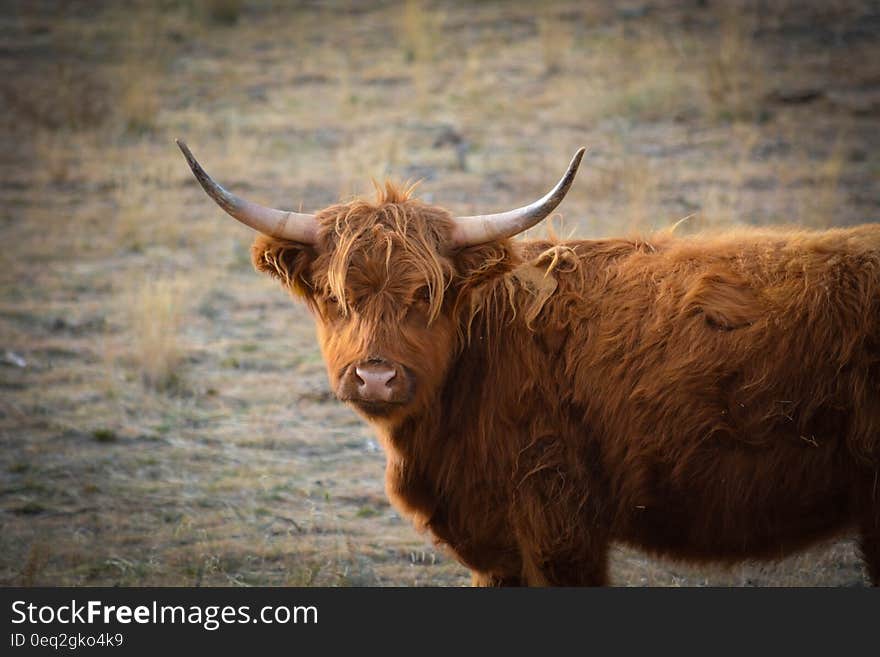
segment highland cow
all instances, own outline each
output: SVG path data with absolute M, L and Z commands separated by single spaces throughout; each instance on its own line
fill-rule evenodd
M 193 173 L 210 196 L 229 214 L 260 232 L 251 251 L 256 268 L 279 279 L 314 315 L 332 389 L 375 427 L 387 456 L 386 491 L 394 506 L 466 564 L 478 585 L 606 585 L 609 546 L 614 542 L 689 562 L 733 563 L 746 559 L 776 559 L 833 537 L 856 532 L 873 585 L 880 580 L 880 225 L 818 231 L 759 229 L 680 238 L 668 232 L 637 239 L 511 241 L 514 236 L 545 218 L 566 194 L 582 157 L 582 148 L 557 186 L 535 204 L 499 214 L 461 218 L 411 197 L 411 191 L 386 184 L 375 199 L 334 205 L 313 215 L 275 210 L 241 199 L 214 183 L 180 142 Z

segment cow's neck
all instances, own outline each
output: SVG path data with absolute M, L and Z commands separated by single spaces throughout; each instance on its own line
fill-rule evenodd
M 386 488 L 391 499 L 417 526 L 428 527 L 441 540 L 452 545 L 459 553 L 469 551 L 461 545 L 484 544 L 501 531 L 498 527 L 481 527 L 474 524 L 475 507 L 481 504 L 488 509 L 505 503 L 508 492 L 497 488 L 488 488 L 486 482 L 508 480 L 516 454 L 516 386 L 504 380 L 505 369 L 500 363 L 507 363 L 514 373 L 518 368 L 511 344 L 521 335 L 502 340 L 483 331 L 487 327 L 473 326 L 472 336 L 451 365 L 444 385 L 426 411 L 381 432 L 388 456 Z M 504 331 L 520 331 L 514 326 L 508 325 Z

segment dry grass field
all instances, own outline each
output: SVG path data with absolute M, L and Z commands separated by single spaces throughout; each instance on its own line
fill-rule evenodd
M 558 177 L 578 145 L 589 147 L 580 175 L 552 226 L 558 235 L 602 236 L 665 228 L 686 217 L 679 230 L 692 231 L 738 224 L 784 223 L 815 227 L 880 221 L 880 9 L 868 0 L 550 2 L 190 0 L 143 2 L 19 0 L 0 5 L 0 585 L 465 585 L 469 573 L 396 515 L 383 493 L 384 458 L 368 428 L 330 393 L 308 313 L 250 267 L 250 231 L 227 217 L 198 188 L 172 139 L 185 137 L 207 169 L 230 188 L 264 204 L 312 210 L 371 190 L 370 178 L 421 179 L 420 196 L 461 214 L 506 209 L 536 198 Z M 621 548 L 613 556 L 612 579 L 617 585 L 864 585 L 866 578 L 851 541 L 842 541 L 778 563 L 694 569 Z

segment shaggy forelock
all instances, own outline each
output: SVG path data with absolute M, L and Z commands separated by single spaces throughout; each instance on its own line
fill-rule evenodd
M 428 317 L 431 322 L 438 317 L 443 306 L 445 289 L 451 279 L 452 266 L 442 254 L 442 249 L 450 234 L 452 218 L 447 211 L 429 206 L 411 197 L 414 186 L 398 187 L 387 181 L 384 185 L 376 185 L 376 198 L 372 201 L 357 199 L 351 202 L 330 207 L 318 215 L 323 246 L 318 268 L 324 275 L 319 288 L 325 295 L 335 297 L 343 314 L 348 314 L 351 309 L 349 271 L 355 258 L 360 256 L 384 263 L 388 280 L 397 277 L 417 277 L 428 290 L 429 306 Z

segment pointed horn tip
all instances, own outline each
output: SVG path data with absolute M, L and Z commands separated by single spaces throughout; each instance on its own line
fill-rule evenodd
M 189 159 L 192 155 L 190 150 L 185 140 L 179 138 L 174 140 L 176 144 L 184 155 Z
M 194 156 L 185 141 L 181 139 L 175 139 L 175 142 L 181 151 L 194 175 L 203 185 L 202 178 L 207 177 L 210 181 L 210 176 L 208 176 Z

